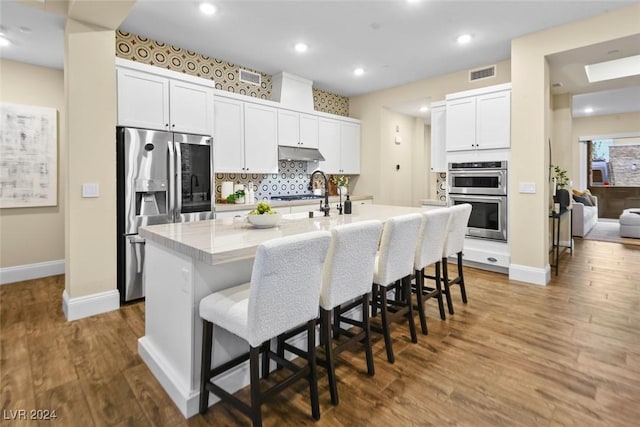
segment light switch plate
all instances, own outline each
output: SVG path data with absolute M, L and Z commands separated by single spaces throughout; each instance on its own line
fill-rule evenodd
M 82 184 L 82 197 L 85 198 L 95 198 L 99 197 L 99 184 L 97 183 L 86 183 Z
M 522 182 L 519 185 L 519 192 L 522 193 L 526 193 L 535 194 L 536 192 L 536 183 L 532 183 Z

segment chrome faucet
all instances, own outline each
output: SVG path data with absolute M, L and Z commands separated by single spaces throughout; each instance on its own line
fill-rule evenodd
M 193 202 L 194 198 L 193 190 L 194 184 L 194 177 L 195 179 L 195 186 L 198 187 L 199 185 L 198 179 L 197 175 L 193 174 L 192 174 L 190 178 L 190 197 Z
M 329 201 L 329 197 L 328 180 L 327 175 L 322 171 L 317 169 L 311 173 L 308 190 L 312 190 L 313 178 L 315 174 L 321 174 L 324 179 L 324 208 L 321 203 L 321 206 L 320 210 L 324 212 L 324 216 L 329 216 L 330 208 Z

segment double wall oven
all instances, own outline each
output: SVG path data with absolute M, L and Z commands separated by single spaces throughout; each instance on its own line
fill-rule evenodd
M 449 204 L 454 205 L 468 203 L 472 205 L 472 210 L 469 222 L 467 236 L 502 241 L 507 241 L 507 161 L 478 162 L 449 163 L 448 176 Z

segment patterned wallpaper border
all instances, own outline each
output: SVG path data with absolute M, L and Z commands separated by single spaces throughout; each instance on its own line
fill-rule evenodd
M 116 35 L 116 56 L 122 58 L 187 74 L 215 81 L 215 85 L 217 89 L 263 99 L 271 99 L 272 83 L 272 76 L 268 74 L 210 57 L 145 37 L 117 30 Z M 348 97 L 313 88 L 314 110 L 348 117 L 349 107 L 349 101 Z M 259 86 L 238 81 L 238 74 L 240 69 L 244 69 L 261 74 L 261 85 Z

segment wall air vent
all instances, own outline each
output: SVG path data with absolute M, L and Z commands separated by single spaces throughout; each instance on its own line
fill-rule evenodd
M 496 76 L 496 65 L 491 65 L 493 66 L 485 67 L 480 69 L 470 70 L 469 73 L 469 81 L 474 81 L 487 78 L 491 78 Z
M 261 85 L 261 74 L 242 69 L 240 69 L 239 72 L 239 80 L 242 82 L 251 84 L 259 86 Z

